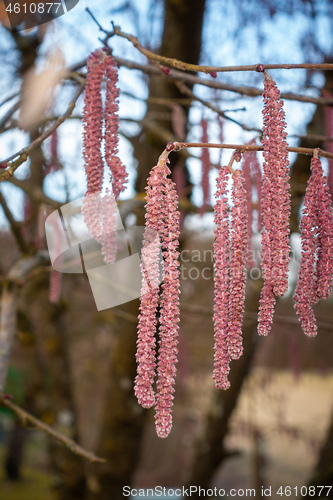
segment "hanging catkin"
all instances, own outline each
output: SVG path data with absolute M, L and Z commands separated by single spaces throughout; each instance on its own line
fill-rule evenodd
M 262 268 L 264 283 L 261 295 L 258 322 L 258 334 L 267 335 L 271 327 L 276 296 L 283 296 L 288 288 L 288 268 L 290 248 L 289 239 L 290 198 L 288 157 L 285 126 L 285 115 L 283 109 L 283 102 L 280 98 L 280 93 L 274 81 L 266 74 L 264 81 L 263 137 L 262 142 L 264 147 L 263 178 L 261 202 L 261 217 L 263 226 L 262 233 Z
M 311 305 L 315 304 L 321 298 L 328 298 L 331 292 L 333 275 L 333 219 L 331 207 L 331 200 L 327 184 L 319 158 L 313 157 L 311 161 L 311 175 L 309 179 L 304 200 L 304 207 L 302 211 L 302 218 L 300 223 L 302 251 L 298 281 L 294 297 L 296 311 L 305 334 L 309 336 L 315 336 L 317 332 L 316 320 Z

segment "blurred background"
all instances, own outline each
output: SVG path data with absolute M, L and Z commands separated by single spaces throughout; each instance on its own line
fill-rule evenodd
M 249 487 L 261 498 L 263 488 L 272 488 L 271 496 L 277 499 L 279 486 L 292 488 L 292 497 L 314 498 L 308 485 L 333 486 L 333 330 L 332 298 L 314 306 L 319 328 L 316 339 L 305 338 L 292 307 L 300 257 L 299 220 L 310 167 L 310 157 L 290 153 L 292 203 L 290 285 L 287 295 L 277 302 L 273 330 L 267 339 L 258 338 L 256 320 L 261 286 L 260 259 L 260 237 L 257 221 L 257 190 L 253 184 L 253 264 L 248 269 L 246 308 L 244 320 L 244 355 L 231 365 L 229 391 L 216 391 L 213 382 L 213 211 L 216 168 L 210 169 L 211 202 L 203 209 L 201 151 L 195 148 L 172 156 L 171 168 L 179 191 L 182 222 L 180 249 L 181 279 L 181 308 L 179 358 L 174 405 L 174 422 L 171 434 L 165 441 L 156 437 L 153 410 L 142 410 L 133 396 L 138 300 L 98 312 L 85 274 L 63 274 L 60 297 L 53 301 L 52 287 L 60 287 L 60 277 L 53 273 L 49 263 L 41 262 L 16 282 L 15 333 L 5 392 L 13 395 L 15 403 L 107 461 L 103 464 L 91 464 L 37 429 L 21 424 L 7 408 L 0 406 L 0 498 L 6 500 L 98 500 L 123 498 L 124 485 L 140 488 L 196 486 L 238 489 L 241 497 Z M 86 72 L 86 59 L 93 50 L 103 47 L 104 34 L 86 10 L 88 6 L 104 29 L 112 30 L 111 21 L 136 37 L 147 49 L 194 64 L 227 66 L 236 65 L 333 62 L 333 4 L 331 0 L 263 1 L 221 0 L 100 0 L 92 3 L 82 0 L 64 15 L 32 29 L 35 19 L 30 13 L 10 25 L 4 2 L 0 0 L 0 164 L 36 139 L 65 112 Z M 169 140 L 201 141 L 203 120 L 207 123 L 209 141 L 242 144 L 261 137 L 262 75 L 253 71 L 200 75 L 204 84 L 175 80 L 147 68 L 147 59 L 127 40 L 114 35 L 107 42 L 119 64 L 120 156 L 129 174 L 129 183 L 119 202 L 122 219 L 127 227 L 144 224 L 144 190 L 149 172 Z M 82 150 L 82 93 L 71 116 L 29 156 L 10 178 L 0 184 L 0 270 L 3 298 L 10 285 L 11 270 L 20 268 L 21 260 L 47 248 L 43 228 L 45 217 L 64 203 L 83 197 L 86 189 Z M 333 150 L 332 106 L 324 106 L 319 99 L 333 97 L 333 71 L 270 70 L 284 98 L 289 145 Z M 211 150 L 211 165 L 226 164 L 232 152 Z M 325 496 L 333 499 L 333 491 L 325 490 Z M 328 162 L 323 159 L 323 167 L 328 173 Z M 140 69 L 131 69 L 131 62 L 138 64 Z

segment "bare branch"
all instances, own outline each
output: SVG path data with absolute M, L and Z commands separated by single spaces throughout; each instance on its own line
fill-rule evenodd
M 97 456 L 91 452 L 87 451 L 71 439 L 60 433 L 54 429 L 15 404 L 9 398 L 2 394 L 0 394 L 0 404 L 11 410 L 15 415 L 19 418 L 23 425 L 30 424 L 46 433 L 51 436 L 64 445 L 73 453 L 84 458 L 93 463 L 95 462 L 104 463 L 106 462 L 106 460 Z
M 0 391 L 4 390 L 5 383 L 7 375 L 9 359 L 13 340 L 16 330 L 16 315 L 17 303 L 18 287 L 14 284 L 4 284 L 1 299 L 1 309 L 0 332 Z
M 0 204 L 2 207 L 5 215 L 11 227 L 12 233 L 15 238 L 18 245 L 22 253 L 28 253 L 29 248 L 27 243 L 24 238 L 22 233 L 21 226 L 14 218 L 8 206 L 5 197 L 0 190 Z
M 49 257 L 47 252 L 40 251 L 32 257 L 22 257 L 11 269 L 3 283 L 3 288 L 1 300 L 0 338 L 0 391 L 1 393 L 4 389 L 8 368 L 8 364 L 13 340 L 16 330 L 16 319 L 17 299 L 19 286 L 32 271 L 39 266 L 49 262 Z
M 19 100 L 7 111 L 0 121 L 0 131 L 1 133 L 4 129 L 4 125 L 5 126 L 7 122 L 18 109 L 20 108 L 21 104 L 21 100 Z
M 207 101 L 197 96 L 193 93 L 191 89 L 181 82 L 175 82 L 180 91 L 185 94 L 189 96 L 194 100 L 198 101 L 206 107 L 217 113 L 217 114 L 225 119 L 234 123 L 241 127 L 243 130 L 250 131 L 255 131 L 260 133 L 263 131 L 260 129 L 252 128 L 232 118 L 225 114 L 225 111 L 223 111 L 218 108 Z
M 72 113 L 75 107 L 76 102 L 83 91 L 85 87 L 85 83 L 82 83 L 77 90 L 65 113 L 58 118 L 52 125 L 28 146 L 22 149 L 18 152 L 4 160 L 0 163 L 9 163 L 9 167 L 5 171 L 0 174 L 0 182 L 7 180 L 12 176 L 19 166 L 27 160 L 31 152 L 37 147 L 59 127 Z M 19 158 L 13 161 L 15 157 Z
M 243 86 L 239 86 L 208 79 L 174 70 L 170 70 L 170 72 L 167 76 L 163 74 L 164 77 L 175 80 L 180 80 L 194 85 L 196 84 L 219 90 L 224 90 L 237 93 L 241 95 L 245 95 L 249 97 L 256 97 L 262 95 L 263 90 L 255 87 Z M 317 97 L 306 96 L 301 94 L 297 94 L 289 92 L 285 93 L 281 92 L 280 96 L 284 99 L 323 105 L 333 105 L 333 98 Z M 145 65 L 130 61 L 121 58 L 115 57 L 115 61 L 121 66 L 124 66 L 130 69 L 136 69 L 149 74 L 162 75 L 159 69 L 154 65 L 150 64 Z
M 213 313 L 213 308 L 193 304 L 183 303 L 181 302 L 180 306 L 183 311 L 204 316 L 208 316 L 211 317 Z M 299 325 L 299 320 L 295 317 L 276 315 L 274 315 L 274 322 L 284 324 L 288 324 Z M 244 315 L 246 321 L 248 320 L 257 323 L 257 312 L 245 311 Z M 327 330 L 332 331 L 332 323 L 327 322 L 323 321 L 317 321 L 317 325 L 321 328 Z
M 239 150 L 243 153 L 247 151 L 263 151 L 265 146 L 259 145 L 254 145 L 248 144 L 244 145 L 236 144 L 228 144 L 206 143 L 197 143 L 177 142 L 173 142 L 174 149 L 170 143 L 170 147 L 169 151 L 177 151 L 183 148 L 197 148 L 195 147 L 206 148 L 231 149 Z M 318 150 L 318 156 L 320 156 L 328 158 L 333 159 L 333 153 L 328 152 L 318 148 L 286 147 L 287 151 L 292 152 L 299 153 L 297 154 L 313 155 L 316 150 Z
M 183 71 L 201 72 L 207 74 L 213 73 L 213 74 L 221 72 L 240 72 L 249 71 L 262 72 L 261 65 L 262 64 L 234 66 L 206 66 L 191 64 L 172 58 L 167 57 L 157 54 L 146 49 L 141 45 L 137 37 L 134 36 L 121 31 L 121 27 L 113 25 L 113 31 L 104 30 L 91 13 L 89 9 L 86 9 L 94 19 L 101 31 L 103 31 L 108 36 L 102 41 L 105 45 L 107 39 L 115 35 L 126 39 L 132 43 L 136 49 L 146 56 L 148 60 L 160 63 L 164 66 L 171 67 Z M 304 69 L 333 70 L 333 64 L 329 63 L 318 64 L 305 63 L 301 64 L 270 64 L 264 65 L 264 70 L 277 69 Z
M 24 191 L 31 199 L 38 203 L 43 203 L 56 209 L 60 207 L 62 204 L 52 198 L 48 197 L 40 187 L 29 182 L 29 180 L 20 180 L 15 177 L 11 177 L 5 181 L 7 181 L 18 187 Z

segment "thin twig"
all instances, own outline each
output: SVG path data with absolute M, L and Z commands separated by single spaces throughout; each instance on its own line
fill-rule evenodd
M 225 119 L 234 123 L 241 127 L 243 130 L 250 131 L 255 131 L 261 133 L 262 131 L 261 129 L 251 128 L 244 124 L 232 118 L 225 114 L 225 111 L 223 111 L 207 101 L 199 97 L 188 87 L 184 83 L 180 82 L 175 82 L 180 91 L 185 94 L 191 97 L 195 100 L 199 102 L 209 109 L 217 113 L 217 114 Z
M 137 37 L 127 33 L 123 32 L 119 26 L 113 26 L 113 32 L 104 30 L 98 22 L 100 30 L 107 34 L 110 37 L 116 35 L 126 39 L 132 43 L 137 50 L 147 57 L 147 59 L 182 71 L 202 72 L 207 74 L 212 73 L 226 72 L 253 71 L 258 72 L 258 68 L 259 64 L 251 65 L 229 66 L 206 66 L 187 63 L 176 59 L 163 56 L 150 51 L 144 48 L 140 43 Z M 270 64 L 264 65 L 264 68 L 268 70 L 273 69 L 304 69 L 333 70 L 333 64 L 329 63 L 317 64 L 305 63 L 303 64 Z M 92 15 L 90 11 L 88 12 Z M 93 19 L 97 22 L 95 18 Z
M 31 152 L 37 147 L 59 127 L 72 113 L 75 107 L 76 102 L 83 91 L 85 87 L 85 83 L 82 83 L 77 90 L 73 98 L 64 114 L 59 117 L 52 125 L 28 146 L 22 149 L 18 152 L 4 160 L 0 163 L 9 163 L 9 167 L 5 171 L 0 174 L 0 182 L 7 180 L 12 176 L 19 166 L 27 160 Z M 19 158 L 12 162 L 12 160 L 17 157 Z
M 7 122 L 18 109 L 20 108 L 21 104 L 21 100 L 18 100 L 5 114 L 0 121 L 0 132 L 2 132 Z
M 18 245 L 22 253 L 28 253 L 29 249 L 28 245 L 24 238 L 22 233 L 21 226 L 14 218 L 8 206 L 5 198 L 2 192 L 0 190 L 0 204 L 9 223 L 11 227 L 12 233 L 15 238 Z
M 3 282 L 3 285 L 1 297 L 1 307 L 0 330 L 0 392 L 4 390 L 4 388 L 7 376 L 9 360 L 13 341 L 16 331 L 17 306 L 18 286 L 14 283 Z
M 254 97 L 261 96 L 263 91 L 259 88 L 246 86 L 245 85 L 239 86 L 221 82 L 214 79 L 208 79 L 174 70 L 170 70 L 170 72 L 167 76 L 168 79 L 179 80 L 195 85 L 202 85 L 213 89 L 229 91 L 250 97 Z M 280 97 L 286 100 L 292 100 L 296 101 L 322 105 L 333 105 L 333 98 L 307 96 L 302 94 L 297 94 L 290 92 L 285 93 L 281 92 Z M 161 75 L 160 71 L 154 64 L 141 64 L 117 57 L 113 57 L 119 66 L 123 66 L 131 69 L 135 69 L 150 74 Z M 77 64 L 80 68 L 84 61 Z
M 229 144 L 207 143 L 200 143 L 178 142 L 173 143 L 174 148 L 171 148 L 171 144 L 169 151 L 178 151 L 184 148 L 194 148 L 198 147 L 203 148 L 235 149 L 235 150 L 239 150 L 243 153 L 247 151 L 263 151 L 265 146 L 259 145 L 254 145 L 248 144 L 244 145 L 236 144 Z M 286 147 L 287 151 L 292 152 L 298 153 L 299 154 L 312 155 L 317 148 L 320 156 L 328 158 L 333 159 L 333 153 L 328 152 L 318 148 L 289 147 Z
M 141 45 L 137 37 L 121 31 L 121 27 L 117 26 L 112 23 L 113 29 L 112 31 L 104 29 L 89 8 L 85 8 L 99 28 L 106 36 L 101 42 L 108 48 L 107 42 L 112 37 L 116 35 L 130 41 L 137 50 L 147 57 L 147 59 L 153 63 L 149 68 L 155 73 L 160 73 L 161 68 L 156 63 L 183 71 L 200 72 L 216 76 L 216 73 L 223 72 L 237 72 L 250 71 L 261 72 L 272 69 L 301 69 L 324 70 L 324 71 L 333 70 L 333 63 L 314 64 L 310 63 L 292 64 L 260 64 L 232 66 L 206 66 L 191 64 L 157 54 L 146 49 Z M 287 93 L 280 96 L 285 99 L 298 100 L 305 102 L 315 102 L 306 96 L 296 96 L 291 93 Z M 139 64 L 123 60 L 119 58 L 115 58 L 118 64 L 144 71 L 143 66 Z M 218 82 L 212 82 L 209 80 L 204 80 L 204 85 L 214 88 L 221 88 Z M 82 62 L 71 67 L 72 70 L 76 70 L 86 64 Z M 258 89 L 249 89 L 244 92 L 239 92 L 247 95 L 251 95 L 251 91 L 258 92 Z M 185 75 L 188 77 L 196 78 L 197 82 L 192 81 L 192 83 L 201 83 L 203 79 L 190 75 Z M 225 86 L 224 90 L 229 90 L 234 91 L 231 86 Z M 176 79 L 175 73 L 167 75 Z M 257 95 L 261 95 L 263 91 L 259 91 Z M 333 104 L 333 99 L 331 99 L 329 104 Z M 180 78 L 185 77 L 182 72 Z M 322 104 L 326 104 L 323 102 L 316 102 Z
M 198 76 L 171 69 L 169 74 L 166 77 L 173 80 L 180 80 L 195 85 L 202 85 L 209 88 L 228 91 L 251 97 L 262 96 L 262 89 L 246 86 L 245 85 L 239 86 L 218 81 L 215 79 L 208 79 Z M 333 98 L 307 96 L 302 94 L 298 94 L 290 92 L 281 92 L 279 96 L 283 99 L 309 103 L 320 105 L 333 105 Z M 114 59 L 119 66 L 123 66 L 129 69 L 138 70 L 148 74 L 161 75 L 160 69 L 154 64 L 142 64 L 115 56 Z M 68 68 L 68 71 L 71 72 L 86 66 L 87 61 L 86 59 L 76 63 Z M 297 65 L 280 65 L 282 69 L 285 66 L 291 66 L 287 69 L 293 69 L 290 67 L 297 67 Z M 322 69 L 314 64 L 314 69 Z M 269 68 L 275 65 L 267 65 L 266 68 Z
M 29 274 L 35 269 L 49 261 L 49 256 L 47 251 L 40 251 L 31 257 L 21 257 L 10 270 L 2 284 L 1 308 L 0 329 L 0 392 L 3 392 L 7 374 L 9 361 L 13 339 L 16 332 L 17 300 L 19 287 Z
M 204 316 L 212 316 L 213 312 L 213 308 L 192 304 L 184 303 L 180 303 L 181 310 L 188 312 L 192 314 L 196 314 Z M 276 315 L 274 315 L 274 322 L 278 323 L 287 324 L 299 325 L 299 320 L 295 317 Z M 327 322 L 318 320 L 317 323 L 318 327 L 327 330 L 332 331 L 332 323 Z M 257 323 L 257 312 L 245 311 L 243 316 L 246 318 L 252 319 Z
M 19 96 L 21 94 L 18 92 L 16 92 L 10 95 L 2 101 L 1 100 L 0 107 L 1 107 L 5 104 L 10 101 L 14 98 Z
M 63 204 L 47 196 L 44 192 L 42 188 L 35 184 L 33 184 L 28 180 L 21 180 L 14 176 L 6 180 L 17 187 L 21 189 L 34 201 L 38 203 L 43 203 L 56 209 L 62 206 Z
M 41 430 L 54 438 L 58 441 L 65 445 L 69 450 L 75 454 L 84 458 L 91 462 L 105 463 L 107 461 L 103 458 L 97 457 L 96 455 L 88 451 L 83 448 L 73 440 L 60 433 L 51 427 L 35 417 L 23 409 L 18 406 L 5 396 L 0 394 L 0 404 L 6 407 L 12 411 L 19 418 L 23 425 L 26 425 L 28 423 Z

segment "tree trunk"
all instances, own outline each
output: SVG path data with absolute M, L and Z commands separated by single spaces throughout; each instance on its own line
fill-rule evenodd
M 87 500 L 119 500 L 123 498 L 122 487 L 131 484 L 131 480 L 137 465 L 141 441 L 141 437 L 145 419 L 145 412 L 138 404 L 133 390 L 136 373 L 135 353 L 136 349 L 136 337 L 138 301 L 132 301 L 125 305 L 121 306 L 121 311 L 133 316 L 133 320 L 118 319 L 110 326 L 114 340 L 112 349 L 110 353 L 110 370 L 108 380 L 108 388 L 105 407 L 103 414 L 103 425 L 97 455 L 107 459 L 105 464 L 88 467 L 88 487 Z
M 172 57 L 193 64 L 198 64 L 201 50 L 201 36 L 205 5 L 205 0 L 165 0 L 164 25 L 162 39 L 159 53 L 167 57 Z M 147 110 L 144 123 L 150 124 L 138 137 L 133 140 L 134 154 L 138 161 L 138 174 L 135 188 L 139 192 L 144 192 L 150 170 L 157 162 L 158 157 L 164 149 L 168 141 L 161 130 L 170 134 L 170 140 L 176 140 L 172 128 L 170 106 L 153 103 L 148 101 Z M 180 92 L 175 83 L 166 77 L 152 76 L 149 85 L 149 98 L 161 98 L 170 100 L 170 104 L 175 103 L 177 99 L 185 97 Z M 153 118 L 157 113 L 161 114 L 170 113 L 170 120 L 161 119 L 157 121 Z M 179 155 L 170 155 L 171 162 L 178 160 L 180 165 L 184 168 L 184 162 Z M 189 106 L 182 107 L 187 118 Z
M 27 431 L 21 424 L 19 420 L 15 418 L 12 423 L 12 427 L 9 433 L 9 436 L 6 448 L 6 454 L 4 466 L 7 479 L 13 481 L 17 481 L 21 479 L 21 466 L 23 458 L 23 454 L 24 446 L 26 439 L 27 435 Z
M 330 426 L 327 433 L 323 446 L 320 453 L 319 458 L 311 478 L 308 483 L 308 493 L 305 497 L 301 497 L 307 499 L 313 498 L 317 498 L 317 496 L 310 494 L 313 493 L 309 489 L 310 486 L 325 486 L 322 493 L 321 497 L 329 498 L 333 498 L 333 414 L 332 416 Z M 332 487 L 330 491 L 328 491 L 328 487 Z M 317 487 L 315 492 L 318 492 Z

